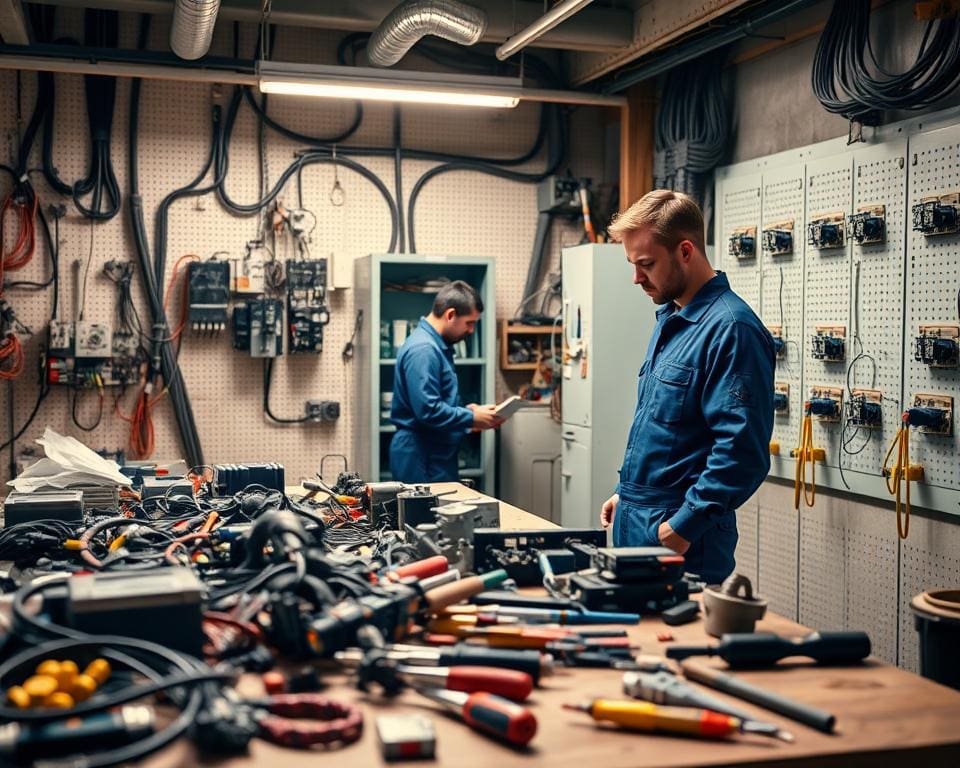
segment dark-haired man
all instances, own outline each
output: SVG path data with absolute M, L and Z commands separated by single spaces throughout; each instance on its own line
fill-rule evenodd
M 491 429 L 501 424 L 492 405 L 460 404 L 458 381 L 453 358 L 453 345 L 472 334 L 483 309 L 483 302 L 477 291 L 467 283 L 457 280 L 445 285 L 436 296 L 431 314 L 423 318 L 405 341 L 398 354 L 395 371 L 391 418 L 397 429 L 390 446 L 390 469 L 395 480 L 408 483 L 454 481 L 458 479 L 458 455 L 460 442 L 470 429 Z

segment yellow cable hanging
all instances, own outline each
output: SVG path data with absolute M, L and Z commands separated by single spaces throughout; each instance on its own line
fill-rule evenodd
M 815 478 L 815 468 L 812 425 L 812 418 L 808 402 L 805 407 L 805 414 L 801 422 L 800 446 L 794 451 L 797 462 L 796 466 L 795 479 L 794 508 L 799 511 L 800 505 L 801 491 L 805 502 L 808 507 L 813 507 L 815 502 L 816 487 Z M 810 490 L 808 495 L 808 487 L 805 470 L 808 460 L 811 467 L 811 474 L 809 486 Z
M 897 432 L 885 456 L 882 469 L 888 492 L 895 497 L 895 504 L 898 535 L 900 539 L 906 539 L 909 533 L 909 527 L 911 506 L 910 487 L 909 436 L 909 426 L 908 413 L 904 412 L 902 418 L 902 426 Z M 895 449 L 897 450 L 896 465 L 888 467 L 889 460 Z M 905 499 L 902 504 L 901 489 L 901 481 L 905 481 L 906 485 Z

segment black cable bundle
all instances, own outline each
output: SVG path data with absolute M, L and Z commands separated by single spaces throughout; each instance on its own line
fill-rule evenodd
M 654 186 L 682 192 L 691 196 L 703 208 L 708 232 L 712 208 L 712 192 L 711 173 L 724 159 L 731 132 L 729 106 L 722 89 L 721 74 L 726 53 L 722 50 L 710 53 L 671 72 L 669 81 L 663 90 L 656 125 L 654 169 Z
M 878 124 L 880 111 L 889 110 L 914 110 L 926 108 L 955 89 L 960 81 L 960 18 L 956 12 L 949 16 L 928 21 L 914 64 L 903 73 L 897 74 L 886 71 L 878 62 L 870 40 L 871 0 L 836 0 L 818 44 L 812 71 L 812 89 L 826 111 L 842 115 L 852 121 L 868 124 Z

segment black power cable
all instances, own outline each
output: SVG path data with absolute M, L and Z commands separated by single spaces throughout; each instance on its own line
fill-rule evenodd
M 877 60 L 870 38 L 871 0 L 835 0 L 817 47 L 811 74 L 813 91 L 823 107 L 830 112 L 843 115 L 850 120 L 868 124 L 879 123 L 879 113 L 886 110 L 914 110 L 926 108 L 948 94 L 960 84 L 960 17 L 956 12 L 928 22 L 914 63 L 902 73 L 891 73 L 884 69 Z

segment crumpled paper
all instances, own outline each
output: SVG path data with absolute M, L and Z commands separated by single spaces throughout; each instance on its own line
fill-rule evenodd
M 72 437 L 61 435 L 47 426 L 42 437 L 35 441 L 44 448 L 46 456 L 27 468 L 22 474 L 7 483 L 17 491 L 29 493 L 43 487 L 63 489 L 79 485 L 116 486 L 128 486 L 131 479 L 120 472 L 120 467 L 116 462 L 104 458 Z

